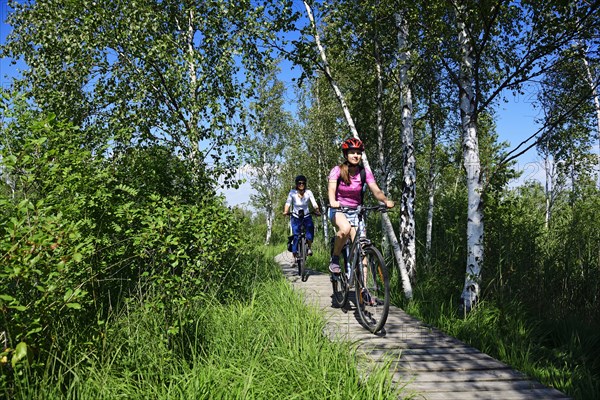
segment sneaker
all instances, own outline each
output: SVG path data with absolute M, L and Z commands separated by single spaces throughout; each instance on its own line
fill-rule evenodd
M 307 254 L 308 256 L 312 256 L 313 254 L 312 250 L 309 248 L 308 247 Z
M 331 273 L 335 274 L 339 274 L 341 271 L 339 264 L 331 262 L 329 266 L 329 269 Z

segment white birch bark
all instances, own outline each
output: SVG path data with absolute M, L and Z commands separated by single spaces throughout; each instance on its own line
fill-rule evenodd
M 265 239 L 265 244 L 269 244 L 271 239 L 272 231 L 273 224 L 275 216 L 274 186 L 270 183 L 266 188 L 266 202 L 265 206 L 266 222 L 267 227 Z M 262 160 L 262 168 L 260 168 L 263 179 L 267 182 L 274 182 L 273 175 L 273 166 L 267 158 L 266 154 L 263 153 Z M 263 127 L 262 131 L 264 132 L 267 130 Z
M 324 206 L 326 203 L 322 188 L 326 186 L 326 182 L 323 182 L 323 178 L 326 174 L 324 165 L 323 164 L 323 159 L 322 154 L 320 151 L 317 153 L 318 161 L 318 185 L 319 189 L 318 193 L 319 203 L 321 214 L 321 219 L 323 227 L 324 239 L 324 244 L 328 246 L 329 240 L 329 225 L 327 222 L 327 216 L 324 209 Z
M 396 13 L 395 19 L 398 30 L 398 43 L 400 70 L 400 77 L 399 77 L 402 126 L 403 158 L 403 177 L 400 222 L 400 234 L 402 239 L 404 260 L 409 277 L 414 278 L 416 271 L 416 255 L 415 232 L 414 206 L 416 194 L 416 162 L 414 152 L 413 114 L 412 93 L 409 82 L 410 58 L 410 53 L 407 49 L 408 35 L 408 22 L 402 13 Z
M 553 189 L 553 165 L 551 161 L 549 151 L 546 150 L 544 154 L 545 172 L 545 198 L 546 202 L 545 223 L 545 228 L 548 229 L 551 217 L 553 201 L 553 195 L 552 197 Z
M 323 64 L 323 70 L 342 108 L 344 115 L 354 138 L 360 138 L 344 96 L 333 77 L 327 60 L 325 51 L 321 43 L 316 24 L 313 14 L 312 9 L 308 3 L 304 0 L 303 2 L 305 6 L 309 20 L 313 28 L 315 41 Z M 382 218 L 385 223 L 385 232 L 392 245 L 393 251 L 399 267 L 405 298 L 412 299 L 412 287 L 403 260 L 399 243 L 392 226 L 388 213 L 382 213 Z M 370 169 L 366 153 L 363 153 L 363 162 L 365 166 Z
M 464 6 L 458 2 L 456 6 L 459 14 L 459 32 L 458 39 L 461 52 L 459 84 L 460 109 L 462 128 L 463 163 L 466 171 L 468 196 L 467 217 L 467 259 L 466 274 L 463 291 L 461 296 L 464 311 L 468 312 L 474 307 L 480 293 L 481 269 L 483 264 L 484 250 L 483 238 L 484 230 L 481 170 L 479 154 L 475 108 L 475 100 L 473 84 L 473 71 L 472 46 L 464 23 L 461 19 L 460 12 L 464 13 Z
M 428 188 L 428 208 L 426 230 L 426 237 L 425 256 L 429 264 L 431 254 L 433 220 L 435 201 L 435 155 L 437 143 L 437 137 L 435 125 L 431 119 L 430 127 L 431 131 L 431 146 L 429 163 Z
M 188 13 L 188 23 L 186 37 L 187 53 L 188 61 L 187 59 L 189 73 L 190 87 L 190 99 L 194 99 L 197 86 L 197 75 L 196 66 L 194 60 L 194 45 L 193 41 L 195 32 L 194 23 L 194 12 L 191 8 Z M 196 141 L 197 137 L 198 116 L 194 113 L 190 113 L 189 129 L 192 138 Z M 199 149 L 200 143 L 199 142 L 192 145 L 193 150 L 191 156 L 193 161 L 199 156 Z
M 271 209 L 267 211 L 266 220 L 267 225 L 267 229 L 265 241 L 265 244 L 269 244 L 271 239 L 272 234 L 272 230 L 274 218 L 274 211 L 272 207 Z
M 326 187 L 327 182 L 323 182 L 323 176 L 325 176 L 325 168 L 326 168 L 323 164 L 323 153 L 319 150 L 317 155 L 318 169 L 318 189 L 319 204 L 321 208 L 320 210 L 322 214 L 321 218 L 323 229 L 324 244 L 327 246 L 329 245 L 329 225 L 327 222 L 327 217 L 324 206 L 328 203 L 325 200 L 325 196 L 322 188 Z M 319 116 L 320 114 L 320 106 L 321 108 L 319 88 L 317 84 L 316 98 L 317 104 L 317 110 L 319 110 Z M 323 130 L 319 122 L 318 132 L 322 134 Z
M 333 90 L 340 104 L 346 120 L 354 137 L 358 138 L 358 133 L 356 127 L 352 118 L 344 96 L 334 79 L 330 69 L 329 63 L 328 63 L 325 51 L 321 43 L 320 37 L 311 7 L 306 0 L 303 0 L 311 26 L 313 27 L 314 32 L 313 32 L 316 45 L 322 62 L 323 71 Z

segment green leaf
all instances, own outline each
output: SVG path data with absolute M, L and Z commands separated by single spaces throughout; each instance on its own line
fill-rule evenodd
M 27 344 L 25 342 L 21 342 L 17 344 L 17 345 L 11 361 L 13 368 L 22 360 L 27 358 L 28 348 Z
M 40 145 L 44 143 L 48 140 L 47 137 L 42 137 L 32 141 L 33 144 Z
M 66 305 L 67 307 L 72 309 L 76 309 L 78 310 L 82 308 L 81 305 L 82 304 L 76 303 L 67 303 Z
M 33 334 L 38 333 L 42 331 L 42 327 L 38 327 L 33 329 L 29 331 L 28 331 L 26 336 L 31 336 Z

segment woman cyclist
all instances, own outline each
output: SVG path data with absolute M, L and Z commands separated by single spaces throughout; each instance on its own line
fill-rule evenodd
M 315 214 L 320 216 L 320 212 L 312 191 L 306 189 L 307 181 L 305 175 L 298 175 L 295 179 L 295 189 L 290 190 L 284 208 L 283 215 L 290 215 L 290 208 L 292 208 L 291 219 L 291 223 L 293 235 L 292 251 L 297 258 L 297 251 L 300 227 L 304 224 L 308 249 L 307 255 L 312 255 L 311 247 L 314 235 L 314 226 L 311 214 L 310 216 L 308 205 L 310 201 Z M 304 211 L 304 218 L 300 219 L 298 216 L 299 209 Z
M 394 207 L 394 202 L 388 199 L 375 181 L 373 173 L 368 169 L 360 165 L 364 148 L 363 142 L 355 138 L 349 138 L 342 143 L 342 150 L 345 161 L 331 170 L 328 177 L 328 197 L 330 206 L 329 215 L 330 220 L 337 226 L 337 233 L 335 239 L 334 248 L 329 267 L 330 272 L 334 274 L 340 274 L 339 257 L 346 241 L 350 236 L 353 240 L 358 222 L 357 210 L 341 211 L 339 207 L 355 208 L 362 204 L 362 183 L 361 170 L 363 169 L 364 180 L 376 199 L 383 203 L 389 208 Z

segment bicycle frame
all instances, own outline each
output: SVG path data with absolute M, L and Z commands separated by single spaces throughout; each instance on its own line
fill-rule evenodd
M 370 240 L 366 238 L 366 227 L 361 213 L 359 209 L 358 218 L 358 224 L 355 235 L 354 240 L 348 239 L 342 251 L 345 253 L 345 272 L 347 281 L 350 288 L 353 288 L 354 276 L 356 272 L 354 266 L 357 265 L 357 258 L 362 252 L 362 247 L 371 244 Z
M 342 249 L 345 255 L 345 270 L 347 277 L 351 282 L 354 275 L 354 259 L 359 253 L 360 255 L 363 246 L 371 245 L 371 241 L 366 236 L 366 224 L 365 220 L 367 212 L 371 210 L 377 210 L 381 211 L 384 207 L 380 206 L 372 206 L 368 207 L 362 206 L 358 206 L 357 208 L 343 207 L 336 208 L 343 212 L 351 210 L 357 212 L 358 223 L 356 227 L 355 226 L 356 232 L 353 239 L 349 238 Z

